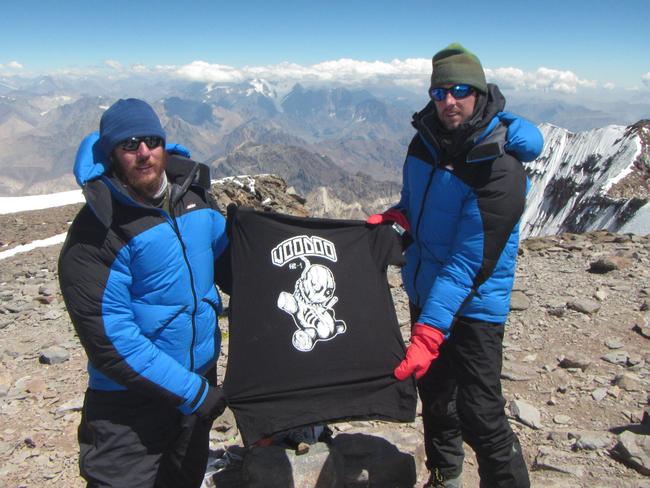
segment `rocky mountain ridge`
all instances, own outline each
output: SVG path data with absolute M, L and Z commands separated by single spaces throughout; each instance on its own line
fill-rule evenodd
M 504 345 L 503 387 L 511 424 L 520 437 L 534 487 L 598 487 L 649 488 L 650 484 L 650 366 L 650 237 L 598 231 L 581 234 L 565 234 L 525 240 L 522 244 Z M 56 263 L 60 245 L 26 252 L 0 261 L 0 414 L 4 422 L 0 434 L 0 487 L 35 486 L 82 487 L 77 466 L 76 428 L 86 383 L 85 356 L 75 336 L 58 289 Z M 343 486 L 411 486 L 424 478 L 421 417 L 410 425 L 379 422 L 345 422 L 332 425 L 335 442 L 329 449 L 319 444 L 302 457 L 286 452 L 297 486 L 315 486 L 325 459 L 341 454 L 345 460 Z M 229 202 L 300 215 L 309 214 L 303 199 L 277 177 L 224 178 L 212 189 L 223 209 Z M 239 456 L 245 454 L 231 413 L 218 419 L 211 434 L 212 461 L 221 461 L 224 471 L 212 466 L 205 486 L 238 487 L 260 475 L 250 461 L 242 466 Z M 63 231 L 81 206 L 77 205 L 0 216 L 0 245 L 3 250 Z M 408 339 L 408 306 L 397 268 L 389 268 L 389 281 L 403 335 Z M 464 478 L 467 487 L 478 486 L 475 459 L 468 449 Z M 222 380 L 228 358 L 227 318 L 220 319 L 225 342 L 219 362 L 219 376 Z M 280 472 L 276 463 L 272 471 L 262 471 L 269 479 Z M 230 462 L 223 463 L 225 451 Z
M 522 219 L 522 236 L 550 235 L 566 232 L 577 232 L 605 228 L 612 231 L 650 233 L 650 120 L 645 120 L 628 127 L 610 126 L 598 130 L 577 134 L 546 124 L 540 126 L 545 140 L 544 152 L 536 160 L 525 165 L 531 184 L 527 199 L 527 206 Z
M 251 80 L 238 84 L 210 84 L 194 83 L 152 88 L 152 95 L 165 92 L 154 103 L 171 141 L 180 142 L 191 149 L 195 158 L 209 164 L 219 176 L 262 173 L 277 173 L 307 197 L 311 211 L 322 216 L 362 218 L 364 214 L 380 211 L 396 202 L 404 155 L 413 132 L 409 105 L 400 100 L 377 96 L 365 89 L 306 87 L 297 84 L 283 94 L 265 80 Z M 650 231 L 650 206 L 648 199 L 650 157 L 648 147 L 649 121 L 642 120 L 630 126 L 612 126 L 576 133 L 548 124 L 540 125 L 546 139 L 545 151 L 537 160 L 526 165 L 531 179 L 531 189 L 522 228 L 523 236 L 585 231 L 603 228 L 613 231 L 646 233 Z M 0 194 L 49 193 L 76 187 L 70 170 L 78 141 L 97 126 L 101 114 L 112 101 L 111 97 L 69 94 L 61 87 L 57 92 L 55 80 L 47 79 L 36 93 L 14 90 L 0 97 Z

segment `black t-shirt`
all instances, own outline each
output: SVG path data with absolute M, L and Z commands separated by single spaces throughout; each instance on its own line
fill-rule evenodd
M 320 422 L 356 418 L 413 421 L 415 413 L 416 397 L 414 380 L 397 381 L 391 373 L 404 357 L 405 350 L 386 277 L 387 264 L 403 264 L 401 237 L 389 226 L 368 226 L 361 221 L 298 218 L 282 214 L 257 212 L 249 209 L 238 209 L 229 212 L 233 281 L 230 316 L 229 356 L 224 388 L 245 443 L 249 444 L 279 431 Z

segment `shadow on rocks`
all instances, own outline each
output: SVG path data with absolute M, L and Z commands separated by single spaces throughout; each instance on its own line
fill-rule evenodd
M 241 465 L 232 467 L 214 475 L 212 479 L 214 487 L 225 488 L 275 488 L 343 488 L 344 462 L 341 454 L 324 443 L 320 442 L 310 446 L 309 452 L 300 455 L 294 450 L 279 446 L 255 447 L 246 451 Z
M 384 438 L 363 434 L 338 434 L 329 444 L 321 442 L 311 445 L 307 453 L 298 455 L 296 451 L 279 446 L 256 447 L 246 451 L 242 462 L 214 475 L 210 486 L 222 488 L 358 488 L 366 487 L 381 488 L 412 488 L 416 482 L 416 462 L 412 455 L 401 451 Z
M 412 455 L 401 451 L 394 445 L 383 438 L 364 434 L 339 434 L 332 440 L 332 447 L 341 453 L 345 461 L 345 487 L 402 488 L 412 488 L 416 482 L 416 462 Z

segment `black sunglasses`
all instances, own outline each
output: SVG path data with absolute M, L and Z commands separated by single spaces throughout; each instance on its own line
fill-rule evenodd
M 463 99 L 467 97 L 473 93 L 474 89 L 470 85 L 464 84 L 458 84 L 449 88 L 437 87 L 431 89 L 429 93 L 431 98 L 437 101 L 443 101 L 449 92 L 455 99 Z
M 120 142 L 119 145 L 123 151 L 133 151 L 137 150 L 142 142 L 144 142 L 148 149 L 153 149 L 161 146 L 164 142 L 163 138 L 158 136 L 145 136 L 141 137 L 131 137 Z

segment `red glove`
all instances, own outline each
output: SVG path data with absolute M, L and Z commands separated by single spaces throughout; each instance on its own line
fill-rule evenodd
M 395 222 L 407 231 L 409 230 L 410 226 L 406 217 L 402 212 L 394 208 L 391 208 L 384 212 L 385 213 L 371 215 L 367 220 L 367 224 L 376 225 L 386 223 Z
M 416 323 L 413 327 L 410 344 L 406 352 L 406 358 L 394 369 L 394 374 L 397 379 L 403 381 L 415 373 L 417 379 L 421 378 L 427 371 L 432 363 L 439 355 L 439 348 L 445 339 L 443 333 L 434 327 L 421 323 Z

